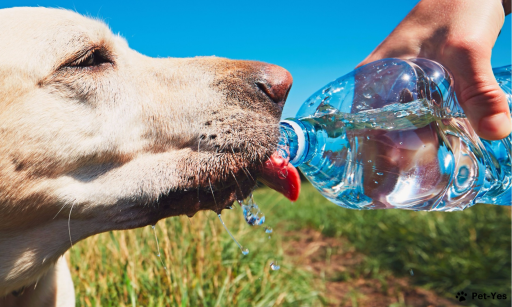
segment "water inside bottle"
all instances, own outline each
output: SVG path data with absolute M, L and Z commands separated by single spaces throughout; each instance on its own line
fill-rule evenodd
M 307 178 L 314 178 L 311 183 L 329 199 L 339 205 L 353 209 L 398 208 L 428 210 L 461 210 L 477 196 L 484 182 L 483 173 L 477 169 L 485 169 L 484 160 L 485 156 L 474 144 L 477 138 L 469 127 L 469 123 L 464 116 L 440 118 L 433 113 L 429 100 L 421 99 L 405 103 L 390 104 L 378 109 L 367 110 L 352 114 L 342 113 L 327 105 L 318 107 L 316 115 L 301 120 L 309 129 L 308 134 L 310 140 L 314 138 L 317 143 L 315 148 L 311 148 L 310 160 L 299 167 Z M 444 207 L 447 202 L 451 203 L 449 208 Z
M 512 180 L 511 153 L 511 136 L 499 141 L 483 141 L 475 134 L 458 103 L 453 90 L 453 78 L 441 65 L 426 59 L 383 59 L 364 66 L 330 83 L 307 100 L 300 109 L 296 119 L 289 119 L 280 126 L 287 138 L 283 143 L 289 145 L 291 160 L 323 195 L 340 206 L 356 209 L 395 208 L 448 211 L 461 210 L 475 202 L 510 205 Z M 510 84 L 511 66 L 493 69 L 497 82 L 507 95 L 510 107 L 512 103 L 512 93 Z

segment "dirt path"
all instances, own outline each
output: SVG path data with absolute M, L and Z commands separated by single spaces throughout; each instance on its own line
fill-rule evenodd
M 285 236 L 291 239 L 284 244 L 286 252 L 296 264 L 305 269 L 314 273 L 320 281 L 325 281 L 324 297 L 328 306 L 356 306 L 360 307 L 409 306 L 422 307 L 433 306 L 437 307 L 448 306 L 460 306 L 457 302 L 439 296 L 434 292 L 411 285 L 410 278 L 389 276 L 381 279 L 359 277 L 355 268 L 363 259 L 363 255 L 358 253 L 341 239 L 324 237 L 320 232 L 308 229 L 297 232 L 290 232 Z

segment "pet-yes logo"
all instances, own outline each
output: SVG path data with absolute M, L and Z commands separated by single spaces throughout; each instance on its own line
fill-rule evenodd
M 458 302 L 466 301 L 467 294 L 465 292 L 461 291 L 462 292 L 458 292 L 456 296 L 456 300 L 457 299 L 460 301 Z
M 470 296 L 466 293 L 464 291 L 460 291 L 459 293 L 458 291 L 455 297 L 459 302 L 463 302 L 469 300 L 467 299 L 480 300 L 494 299 L 501 300 L 507 300 L 507 294 L 499 294 L 495 292 L 491 292 L 490 294 L 486 293 L 484 293 L 472 292 Z

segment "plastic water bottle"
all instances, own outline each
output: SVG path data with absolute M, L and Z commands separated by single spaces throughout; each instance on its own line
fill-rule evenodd
M 288 146 L 290 163 L 298 167 L 313 185 L 329 200 L 343 207 L 357 209 L 397 208 L 416 210 L 450 211 L 461 210 L 476 203 L 511 205 L 511 135 L 499 141 L 488 141 L 479 138 L 471 127 L 456 99 L 453 89 L 453 78 L 445 68 L 436 62 L 425 59 L 384 59 L 363 66 L 330 83 L 310 97 L 302 106 L 295 118 L 281 121 L 281 147 Z M 511 67 L 507 66 L 493 70 L 501 87 L 507 95 L 509 106 L 512 106 Z

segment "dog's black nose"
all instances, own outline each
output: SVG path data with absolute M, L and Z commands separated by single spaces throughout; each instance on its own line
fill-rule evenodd
M 274 65 L 269 64 L 265 64 L 262 68 L 262 73 L 260 81 L 256 82 L 256 83 L 260 90 L 264 92 L 269 98 L 282 108 L 283 107 L 293 82 L 293 79 L 290 73 L 285 69 L 281 67 Z

